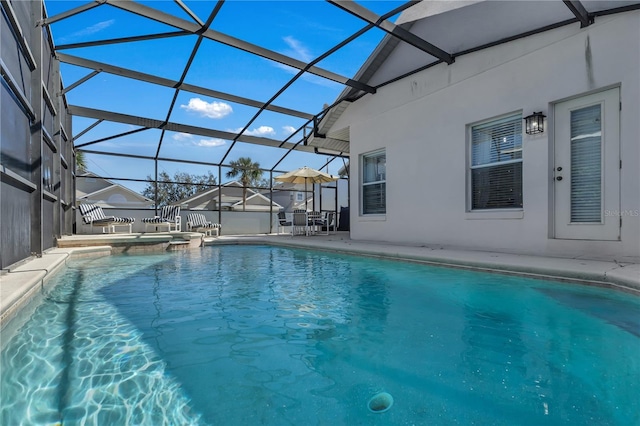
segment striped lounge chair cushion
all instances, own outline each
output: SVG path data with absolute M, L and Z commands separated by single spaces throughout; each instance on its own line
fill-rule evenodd
M 211 222 L 206 220 L 206 217 L 202 214 L 187 214 L 187 220 L 190 224 L 192 229 L 203 228 L 209 228 L 213 229 L 217 228 L 221 228 L 220 224 Z
M 106 216 L 103 211 L 101 207 L 94 204 L 81 204 L 79 207 L 83 220 L 87 224 L 92 224 L 100 226 L 109 224 L 118 223 L 132 223 L 136 220 L 134 218 L 130 218 L 110 216 Z
M 168 219 L 170 221 L 176 221 L 176 217 L 179 216 L 180 212 L 180 207 L 178 206 L 163 206 L 161 209 L 160 217 Z
M 157 224 L 170 222 L 175 224 L 177 216 L 180 214 L 180 206 L 163 206 L 160 211 L 160 215 L 158 217 L 150 218 L 143 218 L 142 222 L 146 223 Z
M 89 204 L 81 204 L 79 207 L 83 220 L 87 224 L 98 222 L 109 222 L 109 218 L 106 217 L 101 207 L 95 205 Z
M 170 221 L 169 219 L 160 217 L 156 217 L 152 218 L 144 218 L 143 217 L 142 222 L 146 223 L 159 224 L 170 222 L 173 222 L 173 220 Z
M 111 217 L 111 221 L 114 223 L 120 223 L 124 224 L 129 223 L 133 223 L 135 220 L 135 218 L 123 217 Z

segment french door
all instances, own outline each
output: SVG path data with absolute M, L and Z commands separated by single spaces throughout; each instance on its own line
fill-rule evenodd
M 554 220 L 555 238 L 563 239 L 620 240 L 620 219 L 618 214 L 620 206 L 620 155 L 619 122 L 620 100 L 619 87 L 556 104 L 554 110 Z

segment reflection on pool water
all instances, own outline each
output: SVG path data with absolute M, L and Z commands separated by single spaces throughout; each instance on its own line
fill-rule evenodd
M 327 253 L 260 246 L 223 246 L 158 255 L 115 256 L 72 262 L 43 295 L 41 304 L 24 318 L 12 322 L 2 335 L 0 425 L 140 424 L 155 425 L 223 424 L 442 425 L 640 424 L 640 302 L 636 296 L 577 285 Z M 372 411 L 369 401 L 383 392 L 393 397 L 391 406 Z

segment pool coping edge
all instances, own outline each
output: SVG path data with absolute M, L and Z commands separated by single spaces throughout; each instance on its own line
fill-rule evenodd
M 11 269 L 0 277 L 0 333 L 9 322 L 26 306 L 31 302 L 38 292 L 44 289 L 49 281 L 64 267 L 69 259 L 80 257 L 112 255 L 112 250 L 111 246 L 95 246 L 91 247 L 65 248 L 53 248 L 43 253 L 41 257 L 34 258 Z
M 472 270 L 581 284 L 608 288 L 640 296 L 640 265 L 633 263 L 619 263 L 578 259 L 550 258 L 526 255 L 485 252 L 468 252 L 456 259 L 446 255 L 429 255 L 428 252 L 452 252 L 446 250 L 432 249 L 424 247 L 384 245 L 395 250 L 385 253 L 364 247 L 370 242 L 361 243 L 350 240 L 348 244 L 339 245 L 333 244 L 319 244 L 309 245 L 297 240 L 287 241 L 272 239 L 265 237 L 227 237 L 210 241 L 208 245 L 241 244 L 251 245 L 262 244 L 294 248 L 302 248 L 347 254 L 354 254 L 385 259 L 415 262 L 438 266 Z M 636 269 L 638 278 L 634 280 L 619 272 L 624 268 Z M 538 264 L 553 259 L 558 265 L 551 267 Z M 578 265 L 597 265 L 589 270 L 580 270 Z M 495 260 L 471 259 L 474 257 L 491 257 Z M 423 248 L 424 253 L 409 253 Z M 573 268 L 567 267 L 570 263 L 574 263 Z

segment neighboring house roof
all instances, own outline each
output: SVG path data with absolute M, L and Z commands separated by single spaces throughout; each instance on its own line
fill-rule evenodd
M 273 186 L 273 190 L 276 191 L 280 190 L 281 191 L 304 191 L 305 189 L 305 185 L 306 184 L 302 183 L 297 184 L 289 182 L 276 182 Z M 307 189 L 310 190 L 312 189 L 312 184 L 308 184 Z
M 82 197 L 113 185 L 113 182 L 108 181 L 107 179 L 101 178 L 89 172 L 84 172 L 86 173 L 79 174 L 76 179 L 76 197 Z
M 216 202 L 219 187 L 217 186 L 197 193 L 190 197 L 171 203 L 174 205 L 187 205 L 191 208 L 213 209 L 212 205 Z M 222 191 L 222 206 L 229 206 L 242 199 L 242 185 L 236 181 L 231 181 L 221 185 Z M 254 193 L 253 189 L 247 188 L 247 192 L 248 196 Z
M 222 209 L 231 210 L 243 210 L 242 193 L 242 184 L 236 181 L 230 181 L 220 186 L 197 193 L 190 197 L 181 200 L 171 204 L 176 205 L 187 205 L 190 210 L 216 210 L 219 202 Z M 246 211 L 268 211 L 271 209 L 269 199 L 250 188 L 247 188 Z M 275 202 L 270 202 L 276 212 L 282 207 Z M 218 196 L 219 189 L 221 189 L 220 196 Z
M 412 36 L 441 50 L 453 59 L 520 38 L 531 36 L 566 25 L 575 25 L 581 22 L 583 27 L 591 24 L 586 22 L 608 14 L 639 8 L 640 1 L 606 0 L 595 0 L 581 3 L 579 8 L 574 7 L 577 2 L 523 1 L 444 0 L 435 2 L 420 1 L 402 12 L 395 24 L 401 30 L 410 30 Z M 449 69 L 441 59 L 417 48 L 388 33 L 356 74 L 353 79 L 377 89 L 435 65 L 442 64 L 444 71 Z M 308 139 L 307 144 L 319 148 L 338 150 L 345 153 L 349 153 L 350 129 L 337 122 L 349 105 L 364 96 L 377 96 L 347 86 L 337 98 L 334 106 L 326 112 L 319 122 L 316 133 Z M 420 88 L 405 86 L 405 90 L 420 90 Z M 585 14 L 580 13 L 581 8 L 585 8 Z
M 283 207 L 274 201 L 270 201 L 268 198 L 263 195 L 255 192 L 252 196 L 247 196 L 245 210 L 250 211 L 267 211 L 271 210 L 270 205 L 273 206 L 273 210 L 277 212 Z M 239 201 L 232 205 L 231 204 L 231 209 L 237 211 L 242 211 L 243 207 L 242 198 Z
M 281 205 L 283 210 L 289 212 L 298 209 L 306 209 L 313 206 L 314 194 L 314 185 L 310 184 L 307 187 L 307 194 L 305 198 L 304 194 L 300 200 L 296 199 L 298 194 L 303 194 L 305 190 L 305 184 L 296 184 L 288 182 L 276 182 L 273 188 L 273 192 L 266 190 L 261 193 L 266 197 L 270 197 L 273 196 L 273 200 Z
M 134 191 L 121 185 L 112 182 L 106 179 L 98 177 L 89 172 L 77 176 L 81 178 L 76 180 L 76 202 L 97 204 L 102 207 L 123 208 L 146 208 L 150 207 L 154 204 L 153 200 L 149 199 Z

